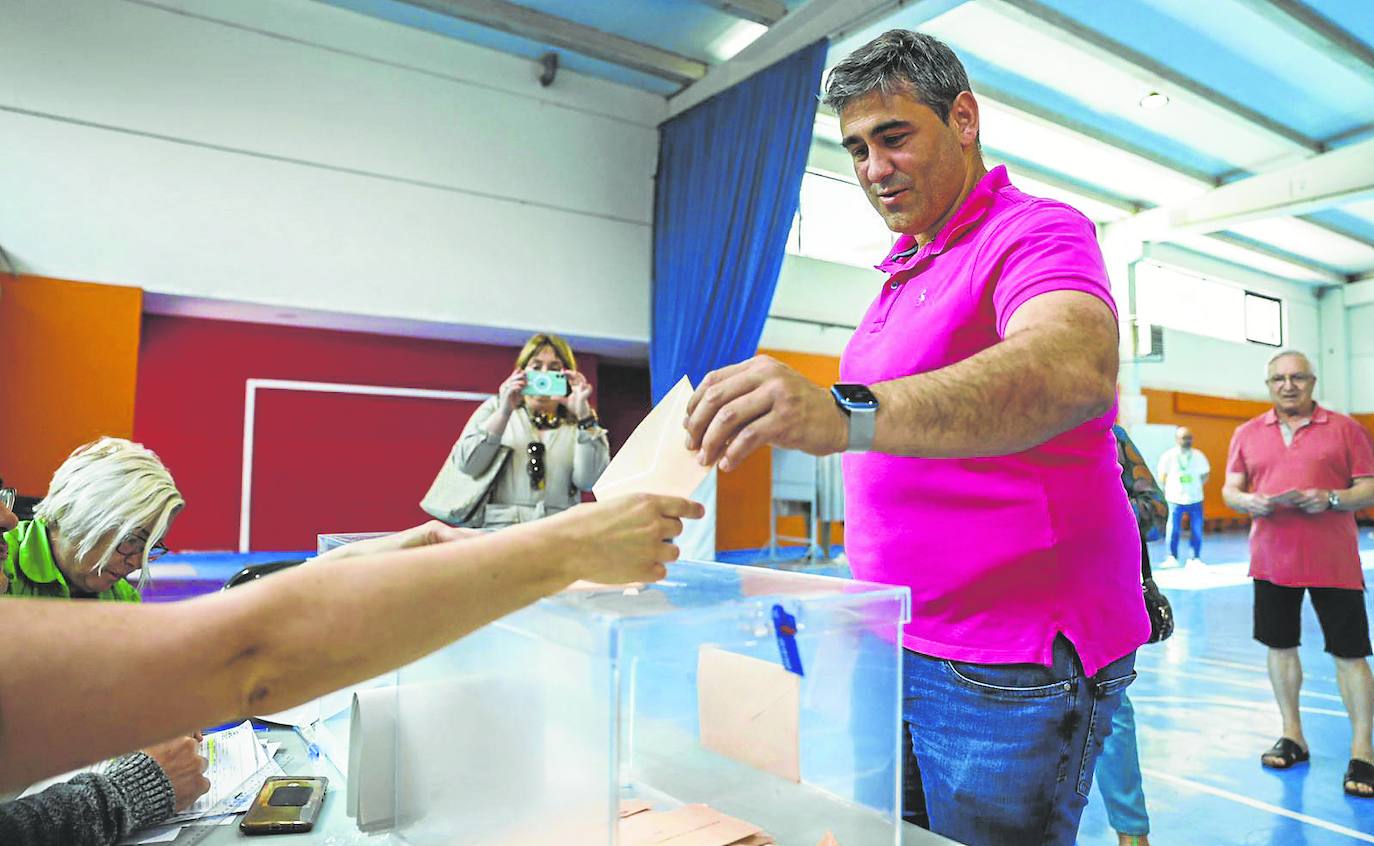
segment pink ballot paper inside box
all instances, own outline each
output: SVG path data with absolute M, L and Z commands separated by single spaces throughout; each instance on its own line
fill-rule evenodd
M 709 473 L 711 468 L 700 465 L 697 453 L 686 448 L 687 434 L 683 424 L 693 388 L 689 380 L 684 376 L 632 433 L 593 488 L 593 493 L 599 501 L 634 493 L 649 493 L 690 498 Z

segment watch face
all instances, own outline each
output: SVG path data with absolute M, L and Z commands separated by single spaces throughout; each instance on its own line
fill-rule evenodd
M 843 404 L 850 407 L 867 408 L 876 408 L 878 404 L 877 398 L 867 386 L 859 384 L 840 383 L 833 386 L 832 391 Z

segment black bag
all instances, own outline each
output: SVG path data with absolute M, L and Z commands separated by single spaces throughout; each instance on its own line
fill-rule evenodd
M 1151 631 L 1148 643 L 1158 643 L 1170 637 L 1174 630 L 1174 617 L 1171 606 L 1166 597 L 1162 594 L 1153 580 L 1147 544 L 1142 537 L 1141 576 L 1144 600 L 1151 624 Z
M 1146 578 L 1143 583 L 1143 594 L 1151 625 L 1149 643 L 1156 643 L 1167 639 L 1174 632 L 1174 617 L 1170 603 L 1167 599 L 1159 590 L 1152 578 Z

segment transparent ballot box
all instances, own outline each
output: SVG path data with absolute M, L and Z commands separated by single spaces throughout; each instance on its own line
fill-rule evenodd
M 682 561 L 657 585 L 627 587 L 578 586 L 501 620 L 397 672 L 394 694 L 394 815 L 388 827 L 391 841 L 419 846 L 544 846 L 624 846 L 642 843 L 766 843 L 815 846 L 829 833 L 844 846 L 900 843 L 900 627 L 909 614 L 906 589 L 757 568 Z M 685 839 L 653 839 L 675 826 L 695 831 Z M 722 830 L 761 831 L 722 841 Z

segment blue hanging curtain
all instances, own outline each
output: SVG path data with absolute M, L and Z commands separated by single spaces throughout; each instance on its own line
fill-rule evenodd
M 685 374 L 696 384 L 712 369 L 751 357 L 755 353 L 774 294 L 810 148 L 817 98 L 828 42 L 822 39 L 678 116 L 662 125 L 655 202 L 653 309 L 650 346 L 651 385 L 655 403 Z

